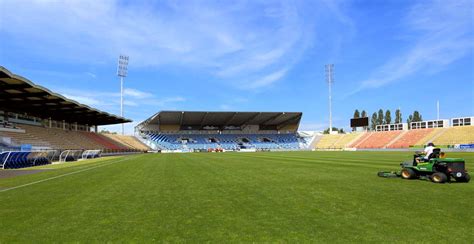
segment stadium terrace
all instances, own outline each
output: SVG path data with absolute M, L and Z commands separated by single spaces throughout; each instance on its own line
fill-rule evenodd
M 131 120 L 107 113 L 72 100 L 38 85 L 23 77 L 12 73 L 4 67 L 0 67 L 0 150 L 5 152 L 0 153 L 0 168 L 19 168 L 49 164 L 54 161 L 75 161 L 79 159 L 95 157 L 102 155 L 111 155 L 137 153 L 147 151 L 148 147 L 134 137 L 121 135 L 98 133 L 98 126 L 131 122 Z
M 136 132 L 147 141 L 147 145 L 156 150 L 165 151 L 187 152 L 198 151 L 245 151 L 268 150 L 297 150 L 304 147 L 302 144 L 308 143 L 297 133 L 302 114 L 301 112 L 208 112 L 186 111 L 163 111 L 158 113 L 136 126 Z

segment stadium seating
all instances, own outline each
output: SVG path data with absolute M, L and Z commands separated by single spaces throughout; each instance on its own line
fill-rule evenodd
M 349 133 L 347 134 L 343 134 L 343 135 L 339 140 L 334 143 L 333 147 L 336 148 L 346 148 L 352 142 L 356 140 L 364 134 L 362 133 Z
M 39 138 L 43 138 L 42 137 L 38 137 L 30 133 L 22 132 L 1 131 L 0 132 L 0 137 L 6 137 L 11 138 L 11 139 L 13 143 L 18 145 L 23 144 L 31 144 L 32 146 L 41 147 L 51 147 L 52 145 L 48 142 Z
M 318 149 L 341 149 L 349 147 L 349 144 L 365 134 L 363 133 L 349 133 L 345 134 L 336 134 L 332 135 L 328 134 L 323 135 L 322 137 L 316 145 L 315 148 Z
M 297 136 L 294 134 L 157 134 L 149 133 L 148 138 L 157 144 L 161 149 L 168 150 L 204 150 L 221 148 L 227 150 L 249 149 L 266 150 L 292 150 L 299 149 L 299 142 Z
M 146 145 L 140 141 L 136 138 L 132 136 L 121 135 L 115 134 L 105 133 L 101 135 L 103 135 L 122 144 L 134 149 L 146 151 L 151 149 Z
M 436 145 L 446 145 L 463 144 L 467 144 L 474 143 L 474 126 L 462 126 L 460 127 L 452 127 L 446 130 L 442 133 L 436 138 L 434 138 L 432 142 Z
M 418 141 L 419 141 L 431 133 L 432 133 L 433 129 L 414 129 L 416 130 L 411 130 L 407 131 L 397 140 L 387 147 L 390 148 L 408 148 L 408 147 L 416 145 Z
M 323 136 L 316 145 L 316 148 L 321 149 L 327 149 L 334 148 L 333 145 L 339 140 L 343 137 L 343 134 L 333 134 L 335 135 L 325 134 L 327 135 L 323 135 Z
M 149 149 L 135 138 L 130 136 L 116 136 L 110 137 L 96 133 L 81 131 L 64 130 L 57 128 L 49 128 L 38 126 L 19 124 L 17 126 L 19 132 L 5 131 L 0 131 L 0 137 L 9 137 L 14 145 L 29 144 L 36 148 L 65 149 L 92 149 L 115 150 L 147 150 Z
M 374 133 L 375 132 L 365 132 L 367 133 L 363 133 L 363 135 L 359 137 L 355 140 L 350 143 L 349 143 L 348 147 L 351 148 L 357 148 L 358 146 L 359 145 L 370 138 Z
M 356 146 L 356 148 L 383 148 L 386 146 L 394 139 L 402 133 L 402 131 L 385 131 L 381 132 L 372 132 L 368 134 L 370 134 L 366 139 Z
M 96 133 L 84 132 L 80 132 L 91 140 L 99 144 L 101 146 L 98 148 L 102 148 L 116 150 L 122 150 L 127 149 L 127 147 L 116 141 L 100 134 Z
M 26 125 L 19 125 L 20 128 L 25 129 L 26 133 L 38 138 L 37 141 L 44 141 L 48 143 L 50 148 L 59 149 L 91 149 L 102 148 L 99 144 L 94 142 L 90 140 L 78 131 L 69 131 L 56 128 L 47 128 L 38 126 Z M 19 142 L 22 144 L 25 144 L 24 140 Z
M 440 136 L 445 131 L 449 129 L 447 128 L 436 128 L 432 129 L 430 133 L 429 133 L 418 141 L 417 141 L 415 145 L 419 146 L 423 146 L 427 144 L 428 142 L 432 142 L 433 140 L 434 139 Z

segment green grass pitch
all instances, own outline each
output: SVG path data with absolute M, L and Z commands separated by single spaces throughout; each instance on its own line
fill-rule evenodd
M 183 154 L 150 154 L 110 158 L 57 165 L 48 165 L 37 168 L 50 168 L 44 172 L 0 180 L 0 243 L 19 242 L 135 242 L 139 243 L 157 241 L 180 242 L 324 242 L 328 243 L 375 242 L 474 243 L 474 183 L 435 184 L 428 181 L 378 178 L 375 174 L 381 170 L 398 170 L 400 162 L 412 158 L 409 152 L 280 152 L 275 153 L 205 153 Z M 463 157 L 468 161 L 467 168 L 474 172 L 474 154 L 462 153 L 447 153 L 453 157 Z

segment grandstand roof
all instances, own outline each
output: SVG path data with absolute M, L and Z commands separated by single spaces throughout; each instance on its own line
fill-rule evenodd
M 223 112 L 189 111 L 161 111 L 138 125 L 142 127 L 150 124 L 173 125 L 206 126 L 204 125 L 221 126 L 232 125 L 236 126 L 249 125 L 254 125 L 275 126 L 280 127 L 286 125 L 294 124 L 298 125 L 302 116 L 302 112 Z
M 25 78 L 18 75 L 14 74 L 0 65 L 0 109 L 11 112 L 20 113 L 25 113 L 29 115 L 41 118 L 51 118 L 55 120 L 64 120 L 70 123 L 76 122 L 80 124 L 97 125 L 103 125 L 124 123 L 131 122 L 131 120 L 101 111 L 67 98 L 59 94 L 53 92 L 41 86 L 37 85 Z

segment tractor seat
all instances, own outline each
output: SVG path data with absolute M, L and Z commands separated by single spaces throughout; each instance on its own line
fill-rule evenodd
M 441 149 L 439 148 L 434 148 L 432 153 L 429 155 L 428 160 L 432 159 L 433 158 L 438 158 L 440 157 Z

